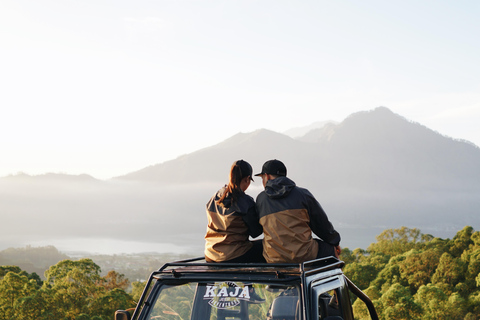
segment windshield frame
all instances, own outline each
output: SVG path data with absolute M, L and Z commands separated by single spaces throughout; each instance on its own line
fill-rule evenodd
M 194 284 L 196 291 L 193 296 L 192 307 L 189 320 L 205 319 L 206 311 L 209 318 L 213 312 L 219 312 L 211 309 L 215 307 L 206 307 L 202 301 L 203 299 L 201 295 L 206 291 L 203 288 L 214 283 L 226 283 L 239 282 L 245 284 L 252 284 L 265 290 L 267 286 L 272 286 L 279 290 L 285 290 L 292 287 L 296 289 L 298 293 L 298 320 L 305 319 L 305 311 L 302 306 L 304 306 L 303 299 L 304 299 L 303 288 L 300 277 L 296 277 L 293 279 L 281 279 L 284 281 L 279 281 L 279 279 L 260 279 L 256 276 L 251 279 L 253 277 L 239 277 L 232 281 L 231 277 L 217 277 L 213 280 L 212 277 L 204 278 L 194 277 L 186 279 L 157 279 L 152 284 L 150 291 L 137 315 L 133 314 L 132 319 L 148 319 L 160 296 L 165 293 L 164 289 L 180 286 L 187 284 Z M 267 305 L 267 309 L 272 306 Z

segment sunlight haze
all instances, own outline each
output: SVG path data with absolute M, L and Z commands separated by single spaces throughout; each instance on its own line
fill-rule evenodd
M 282 132 L 319 121 L 333 120 L 340 122 L 353 113 L 383 106 L 402 116 L 455 139 L 465 139 L 480 147 L 480 62 L 480 21 L 480 3 L 476 1 L 270 1 L 102 1 L 46 1 L 21 0 L 0 2 L 0 107 L 1 113 L 0 138 L 0 177 L 21 172 L 34 175 L 50 172 L 74 174 L 85 173 L 99 179 L 107 179 L 141 169 L 218 143 L 239 132 L 249 132 L 262 128 Z

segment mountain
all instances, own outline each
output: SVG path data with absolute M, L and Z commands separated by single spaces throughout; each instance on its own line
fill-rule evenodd
M 309 145 L 282 134 L 267 130 L 263 129 L 250 133 L 239 133 L 224 141 L 216 145 L 188 154 L 167 162 L 151 166 L 129 174 L 114 178 L 122 180 L 150 181 L 174 183 L 188 183 L 208 181 L 220 183 L 225 183 L 228 178 L 229 170 L 233 162 L 238 159 L 243 159 L 251 163 L 254 169 L 260 171 L 262 164 L 266 159 L 273 158 L 285 159 L 286 161 L 295 159 L 296 155 L 301 154 L 309 153 Z
M 406 226 L 441 237 L 451 237 L 466 225 L 480 229 L 480 148 L 471 143 L 452 139 L 392 112 L 383 106 L 372 110 L 353 114 L 340 123 L 328 123 L 295 139 L 287 135 L 263 129 L 248 133 L 239 133 L 217 144 L 163 163 L 153 165 L 108 181 L 101 181 L 85 177 L 14 179 L 0 179 L 0 215 L 1 220 L 9 222 L 0 225 L 3 245 L 24 241 L 23 245 L 42 240 L 41 245 L 50 244 L 62 249 L 58 243 L 45 243 L 51 239 L 65 243 L 67 239 L 92 239 L 81 243 L 97 248 L 113 239 L 122 244 L 137 243 L 139 252 L 149 244 L 185 249 L 201 254 L 206 222 L 204 208 L 209 197 L 228 180 L 229 167 L 236 159 L 245 159 L 251 163 L 256 174 L 265 161 L 274 158 L 282 160 L 287 166 L 288 174 L 297 184 L 310 190 L 319 201 L 342 236 L 342 246 L 366 248 L 385 229 Z M 262 189 L 261 181 L 257 179 L 246 192 L 255 197 Z
M 226 182 L 231 163 L 237 159 L 245 159 L 253 165 L 255 172 L 259 171 L 264 161 L 275 158 L 280 159 L 285 163 L 293 177 L 314 186 L 356 187 L 363 189 L 381 189 L 396 187 L 412 189 L 429 188 L 461 188 L 478 186 L 480 175 L 480 149 L 471 143 L 451 139 L 400 116 L 383 107 L 371 111 L 355 113 L 339 124 L 330 123 L 299 138 L 295 139 L 283 134 L 262 129 L 251 133 L 240 133 L 218 144 L 161 164 L 154 165 L 117 178 L 122 180 L 151 181 L 174 183 L 184 183 L 204 181 Z
M 480 148 L 468 142 L 451 139 L 420 124 L 408 120 L 384 107 L 380 107 L 373 110 L 353 114 L 338 124 L 330 123 L 297 139 L 278 133 L 266 130 L 238 134 L 214 146 L 197 151 L 166 163 L 155 165 L 124 176 L 117 179 L 144 181 L 167 181 L 171 184 L 207 181 L 222 183 L 227 181 L 229 167 L 234 160 L 243 158 L 252 164 L 255 172 L 259 172 L 264 161 L 275 158 L 280 159 L 286 164 L 289 176 L 299 185 L 306 187 L 312 191 L 338 226 L 347 232 L 346 238 L 355 243 L 355 238 L 348 235 L 355 234 L 356 239 L 361 239 L 358 230 L 369 226 L 368 232 L 376 234 L 386 228 L 402 226 L 419 227 L 425 232 L 447 236 L 449 231 L 458 230 L 466 225 L 480 226 L 478 211 L 480 207 Z M 254 195 L 260 191 L 261 187 L 249 192 Z M 363 240 L 368 237 L 374 241 L 373 234 L 363 236 Z
M 337 124 L 337 122 L 333 121 L 317 121 L 307 126 L 301 127 L 296 127 L 283 132 L 283 134 L 287 135 L 293 138 L 298 138 L 302 137 L 310 132 L 310 131 L 323 128 L 324 126 L 332 124 Z
M 376 186 L 383 188 L 395 185 L 405 188 L 461 188 L 467 186 L 478 186 L 480 175 L 480 149 L 471 143 L 451 139 L 393 113 L 387 108 L 381 107 L 369 112 L 361 112 L 351 115 L 340 124 L 328 126 L 321 129 L 312 131 L 300 140 L 309 142 L 319 150 L 318 157 L 315 161 L 323 160 L 328 169 L 331 177 L 336 176 L 337 184 L 344 185 L 350 185 L 354 184 L 359 187 L 372 189 Z M 321 175 L 328 174 L 324 166 L 316 172 Z

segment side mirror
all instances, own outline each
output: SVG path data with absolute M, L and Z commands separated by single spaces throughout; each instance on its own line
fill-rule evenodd
M 115 316 L 114 319 L 117 320 L 131 320 L 131 316 L 129 312 L 125 310 L 118 310 L 115 312 Z

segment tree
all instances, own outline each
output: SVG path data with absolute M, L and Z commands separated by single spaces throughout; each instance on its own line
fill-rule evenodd
M 449 296 L 446 307 L 447 309 L 445 314 L 449 315 L 449 319 L 463 319 L 467 312 L 467 302 L 459 293 L 455 292 Z
M 112 270 L 108 272 L 106 276 L 105 275 L 100 283 L 101 287 L 102 286 L 108 291 L 118 288 L 124 290 L 126 290 L 129 286 L 129 280 L 125 278 L 125 276 L 113 270 Z
M 432 277 L 432 283 L 437 285 L 442 283 L 446 285 L 446 289 L 450 292 L 447 293 L 450 294 L 458 283 L 464 280 L 464 275 L 466 270 L 466 266 L 464 262 L 459 259 L 455 259 L 453 256 L 446 252 L 441 255 L 436 271 Z
M 139 301 L 145 287 L 146 283 L 144 282 L 134 281 L 136 282 L 132 282 L 132 290 L 131 294 L 133 298 L 135 301 Z
M 362 300 L 356 299 L 352 306 L 355 318 L 359 320 L 371 320 L 370 314 L 366 305 Z M 378 313 L 382 308 L 382 307 L 379 301 L 382 295 L 380 291 L 376 287 L 372 286 L 363 291 L 372 301 Z
M 123 290 L 118 288 L 114 288 L 113 290 L 109 290 L 97 298 L 91 303 L 90 308 L 90 314 L 95 315 L 100 315 L 105 316 L 109 315 L 112 316 L 116 310 L 124 310 L 132 308 L 136 305 L 132 297 Z
M 128 285 L 128 279 L 125 279 L 123 275 L 111 270 L 105 278 L 100 276 L 100 267 L 94 263 L 91 259 L 82 259 L 77 261 L 65 260 L 60 262 L 56 265 L 49 268 L 45 274 L 46 278 L 44 289 L 50 290 L 50 305 L 54 306 L 55 318 L 60 318 L 75 319 L 79 317 L 91 316 L 110 317 L 116 309 L 125 309 L 134 306 L 133 300 L 124 290 Z
M 399 229 L 388 229 L 384 231 L 376 237 L 378 243 L 372 243 L 368 248 L 367 252 L 374 254 L 382 254 L 390 256 L 395 256 L 406 252 L 431 239 L 431 236 L 423 236 L 420 231 L 421 230 L 415 228 L 411 229 L 403 226 Z
M 99 288 L 96 284 L 101 281 L 100 272 L 100 267 L 94 263 L 91 259 L 82 259 L 77 261 L 64 260 L 51 267 L 45 272 L 46 280 L 44 284 L 45 289 L 51 289 L 50 305 L 54 308 L 56 313 L 67 319 L 75 319 L 76 316 L 82 313 L 89 313 L 89 303 L 99 295 Z
M 422 307 L 423 313 L 422 319 L 431 320 L 464 319 L 468 312 L 467 305 L 467 301 L 456 292 L 449 296 L 440 288 L 432 284 L 429 284 L 420 288 L 415 296 L 415 301 Z
M 408 289 L 398 283 L 394 283 L 382 296 L 379 300 L 380 304 L 381 302 L 383 318 L 387 320 L 391 320 L 420 319 L 421 312 L 421 308 L 414 300 Z
M 434 249 L 424 250 L 426 251 L 413 249 L 406 253 L 405 254 L 405 259 L 399 263 L 401 277 L 407 280 L 413 294 L 415 292 L 423 285 L 425 285 L 431 282 L 431 277 L 435 272 L 442 253 Z
M 372 280 L 372 285 L 378 288 L 383 293 L 387 291 L 393 284 L 397 283 L 403 286 L 408 286 L 408 281 L 402 277 L 402 273 L 400 269 L 400 263 L 405 259 L 405 255 L 400 255 L 391 258 L 388 263 L 378 274 L 377 278 L 373 282 Z
M 480 292 L 477 291 L 477 292 L 470 295 L 467 301 L 468 306 L 468 310 L 473 314 L 478 315 L 480 314 Z
M 67 260 L 61 261 L 55 265 L 50 267 L 45 273 L 46 281 L 47 285 L 51 286 L 68 281 L 80 283 L 85 281 L 87 285 L 93 282 L 100 280 L 100 267 L 94 263 L 91 259 L 81 259 L 77 261 Z M 80 277 L 79 273 L 83 274 Z
M 473 244 L 472 237 L 473 232 L 473 228 L 470 226 L 466 226 L 460 231 L 456 234 L 451 243 L 450 252 L 452 256 L 457 258 L 461 256 L 464 251 L 467 250 L 470 245 Z
M 463 252 L 461 256 L 462 261 L 467 264 L 467 270 L 465 276 L 465 283 L 468 287 L 470 291 L 476 290 L 476 287 L 480 285 L 477 281 L 477 278 L 480 273 L 480 246 L 475 245 L 471 245 L 469 249 Z
M 366 250 L 359 248 L 357 248 L 352 251 L 348 248 L 343 248 L 341 254 L 340 258 L 347 264 L 355 262 L 362 262 L 368 259 L 369 254 Z
M 5 266 L 0 266 L 0 278 L 2 278 L 9 272 L 17 273 L 18 274 L 22 272 L 21 268 L 17 266 L 13 266 L 7 265 Z
M 418 230 L 406 228 L 385 230 L 377 238 L 377 243 L 371 244 L 367 252 L 356 255 L 347 251 L 348 262 L 344 269 L 344 273 L 361 284 L 363 288 L 372 276 L 372 271 L 368 266 L 375 266 L 379 272 L 366 290 L 371 297 L 381 318 L 386 319 L 406 319 L 410 318 L 433 319 L 457 319 L 470 320 L 477 319 L 480 312 L 480 232 L 473 232 L 473 227 L 465 226 L 452 240 L 436 238 L 430 235 L 421 234 Z M 353 306 L 356 319 L 368 319 L 367 310 L 356 300 Z M 385 259 L 389 259 L 387 264 Z
M 17 309 L 16 316 L 17 319 L 27 319 L 44 320 L 48 320 L 53 319 L 51 309 L 47 302 L 45 291 L 41 289 L 39 289 L 28 296 L 21 298 L 19 302 L 19 308 Z
M 9 271 L 0 281 L 0 320 L 4 320 L 16 318 L 17 311 L 19 310 L 21 303 L 21 299 L 34 293 L 39 288 L 34 280 L 29 280 L 27 276 L 19 273 Z
M 422 308 L 425 320 L 429 320 L 444 319 L 444 313 L 445 315 L 444 306 L 448 298 L 446 294 L 441 289 L 436 286 L 432 284 L 428 284 L 428 285 L 420 287 L 416 295 L 415 296 L 415 300 Z

